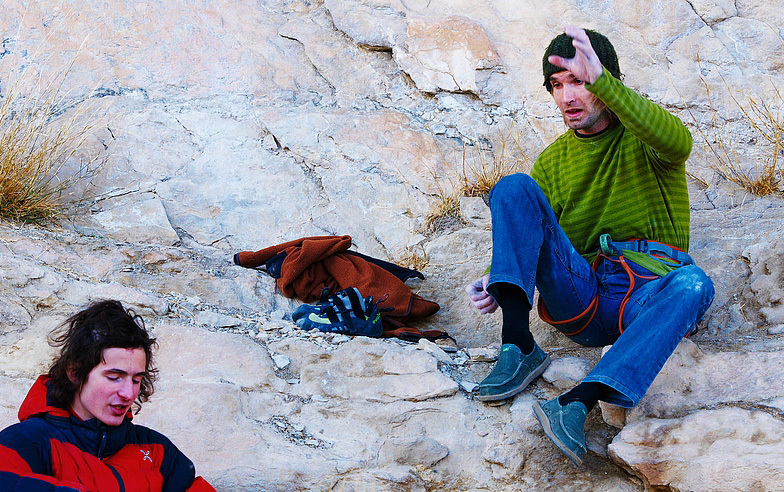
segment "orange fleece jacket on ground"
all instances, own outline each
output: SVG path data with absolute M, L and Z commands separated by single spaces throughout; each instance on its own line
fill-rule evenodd
M 440 306 L 413 293 L 402 280 L 386 269 L 348 251 L 352 243 L 350 236 L 322 236 L 306 237 L 265 248 L 255 252 L 245 251 L 235 254 L 235 262 L 240 266 L 254 268 L 262 265 L 281 252 L 287 253 L 281 265 L 281 275 L 276 284 L 285 296 L 298 298 L 304 302 L 312 302 L 319 299 L 321 292 L 326 288 L 332 293 L 350 287 L 356 287 L 363 296 L 371 296 L 377 301 L 389 295 L 378 307 L 393 310 L 383 313 L 383 317 L 401 323 L 413 318 L 422 318 L 437 312 Z

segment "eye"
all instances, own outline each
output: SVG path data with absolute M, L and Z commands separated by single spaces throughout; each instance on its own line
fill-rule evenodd
M 115 381 L 115 382 L 120 380 L 121 379 L 117 376 L 110 375 L 105 377 L 111 381 Z
M 140 385 L 142 380 L 141 378 L 135 378 L 134 377 L 133 382 L 135 385 Z
M 578 79 L 576 79 L 574 83 L 577 85 L 582 85 L 584 82 L 582 80 Z

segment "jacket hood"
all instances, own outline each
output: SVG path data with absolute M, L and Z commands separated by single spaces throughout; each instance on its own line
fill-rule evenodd
M 32 386 L 20 407 L 18 414 L 19 421 L 21 422 L 38 415 L 45 414 L 67 418 L 69 414 L 67 410 L 57 407 L 49 405 L 47 397 L 49 377 L 41 374 Z

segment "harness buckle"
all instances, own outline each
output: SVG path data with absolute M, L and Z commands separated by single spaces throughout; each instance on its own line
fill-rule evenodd
M 599 238 L 600 248 L 601 252 L 606 255 L 610 256 L 619 255 L 621 251 L 616 251 L 615 247 L 612 243 L 612 239 L 610 234 L 602 234 Z

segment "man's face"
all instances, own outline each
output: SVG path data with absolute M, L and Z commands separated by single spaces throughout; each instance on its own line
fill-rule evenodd
M 146 364 L 146 354 L 142 348 L 127 349 L 123 348 L 108 348 L 103 351 L 102 361 L 91 370 L 85 383 L 75 396 L 71 409 L 83 420 L 95 418 L 107 425 L 114 426 L 121 424 L 124 417 L 139 394 L 142 379 L 145 374 Z
M 561 71 L 550 76 L 550 81 L 552 85 L 552 95 L 561 113 L 565 124 L 570 128 L 582 135 L 590 135 L 600 132 L 610 125 L 610 115 L 605 105 L 586 89 L 582 80 L 578 79 L 569 71 Z

